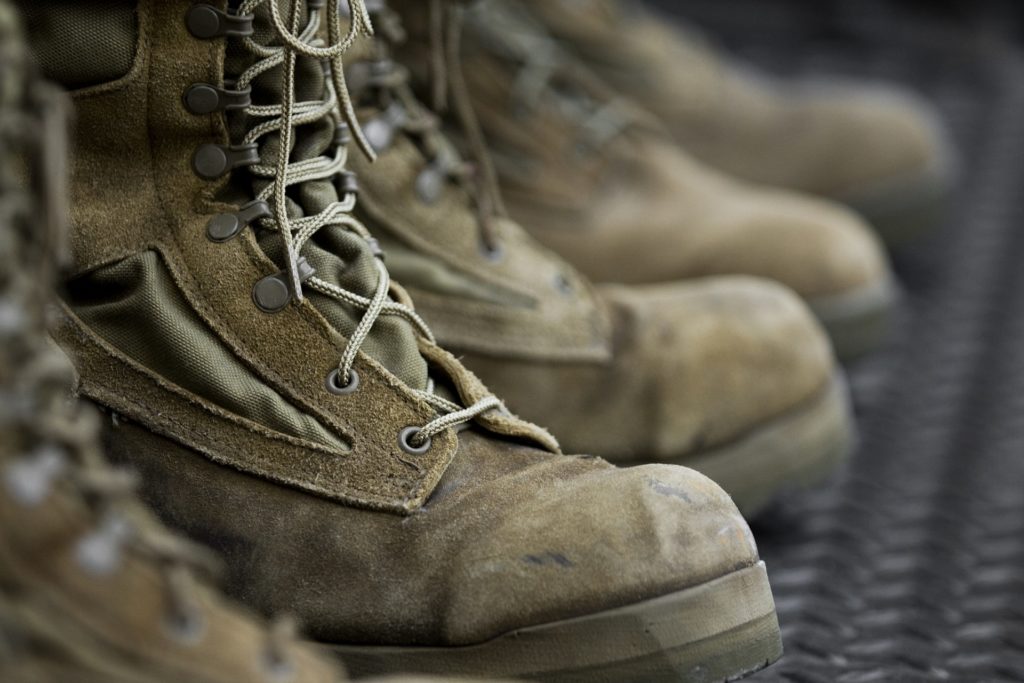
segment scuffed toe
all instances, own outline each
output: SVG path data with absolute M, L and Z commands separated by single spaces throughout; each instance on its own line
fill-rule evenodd
M 480 538 L 467 539 L 457 564 L 458 572 L 448 580 L 460 590 L 453 590 L 450 605 L 451 643 L 464 642 L 470 634 L 491 633 L 498 635 L 518 627 L 595 613 L 692 587 L 757 563 L 757 549 L 747 526 L 727 494 L 712 481 L 692 470 L 671 466 L 647 466 L 625 470 L 581 464 L 568 457 L 561 484 L 532 488 L 524 478 L 494 495 L 516 497 L 516 514 L 494 519 Z M 503 612 L 484 605 L 517 605 L 517 609 Z
M 630 449 L 628 443 L 616 444 L 642 457 L 673 461 L 734 440 L 811 397 L 831 380 L 835 363 L 828 340 L 805 304 L 789 290 L 775 283 L 744 277 L 723 277 L 687 283 L 643 288 L 606 287 L 602 290 L 617 314 L 620 343 L 615 366 L 622 369 L 616 393 L 629 392 L 626 400 L 646 418 L 642 427 L 628 436 L 642 447 Z M 613 439 L 619 428 L 610 427 L 602 439 Z

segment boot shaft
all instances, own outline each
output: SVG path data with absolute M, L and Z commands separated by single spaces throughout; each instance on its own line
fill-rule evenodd
M 452 458 L 457 441 L 449 426 L 476 417 L 493 430 L 553 444 L 539 429 L 495 413 L 479 416 L 496 403 L 484 387 L 439 349 L 399 288 L 392 290 L 374 241 L 350 213 L 358 187 L 345 169 L 347 146 L 358 127 L 346 125 L 338 80 L 323 76 L 342 68 L 313 44 L 317 36 L 340 45 L 347 39 L 330 23 L 335 3 L 313 10 L 282 3 L 275 16 L 268 1 L 247 2 L 230 12 L 225 3 L 141 1 L 137 13 L 138 40 L 131 69 L 118 80 L 73 91 L 78 112 L 72 168 L 74 275 L 67 283 L 66 317 L 57 335 L 82 372 L 82 393 L 106 408 L 141 423 L 219 463 L 310 492 L 362 506 L 405 512 L 422 504 Z M 429 449 L 410 448 L 404 437 L 430 426 Z M 464 418 L 439 422 L 439 414 L 459 412 L 462 406 L 434 393 L 439 391 L 474 408 Z M 211 93 L 242 108 L 205 113 Z M 281 47 L 289 31 L 301 47 Z
M 490 154 L 479 138 L 471 103 L 463 99 L 462 66 L 452 54 L 461 5 L 396 2 L 375 4 L 370 11 L 378 31 L 374 38 L 361 41 L 348 61 L 348 76 L 363 124 L 377 146 L 378 161 L 372 166 L 357 158 L 352 161 L 363 182 L 358 215 L 385 246 L 393 272 L 408 290 L 443 345 L 462 351 L 473 351 L 499 358 L 528 358 L 539 361 L 592 362 L 608 358 L 610 338 L 608 316 L 588 282 L 567 263 L 535 242 L 521 227 L 505 215 L 501 195 L 489 174 Z M 433 26 L 441 26 L 440 35 L 430 35 Z

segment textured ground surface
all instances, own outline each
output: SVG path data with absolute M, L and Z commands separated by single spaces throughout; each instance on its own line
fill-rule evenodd
M 870 0 L 798 3 L 792 0 L 691 0 L 662 3 L 672 11 L 698 19 L 736 53 L 772 72 L 878 77 L 904 82 L 933 100 L 947 118 L 963 156 L 962 188 L 945 224 L 935 236 L 896 255 L 896 265 L 907 290 L 903 318 L 891 349 L 851 369 L 864 441 L 849 468 L 828 488 L 791 500 L 755 528 L 774 585 L 787 653 L 779 663 L 754 678 L 765 681 L 1024 681 L 1024 55 L 1013 37 L 1021 35 L 1020 3 L 892 3 Z

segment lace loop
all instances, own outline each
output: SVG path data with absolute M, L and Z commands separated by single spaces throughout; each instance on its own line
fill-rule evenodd
M 383 115 L 370 124 L 377 125 L 388 118 L 390 125 L 422 139 L 429 173 L 439 173 L 459 184 L 473 198 L 484 254 L 501 254 L 498 218 L 507 216 L 499 188 L 497 175 L 469 97 L 459 58 L 463 6 L 445 0 L 431 0 L 428 10 L 431 36 L 430 45 L 430 62 L 433 112 L 423 107 L 411 91 L 408 70 L 386 56 L 380 57 L 370 69 L 373 74 L 357 80 L 358 92 L 372 87 L 386 93 L 391 100 Z M 448 109 L 449 95 L 455 117 L 466 138 L 470 162 L 463 162 L 440 132 L 441 122 L 434 112 L 442 113 Z M 378 2 L 370 10 L 372 15 L 389 24 L 401 21 L 385 2 Z M 399 117 L 386 115 L 396 105 L 405 114 Z M 403 36 L 393 37 L 386 33 L 386 41 L 395 42 Z M 378 50 L 384 53 L 384 46 L 378 43 Z M 426 193 L 428 204 L 433 193 Z

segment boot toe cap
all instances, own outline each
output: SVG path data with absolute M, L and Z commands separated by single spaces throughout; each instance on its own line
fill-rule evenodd
M 898 179 L 930 172 L 953 173 L 955 162 L 949 137 L 934 108 L 922 99 L 903 91 L 885 88 L 846 87 L 836 86 L 817 93 L 813 91 L 804 104 L 808 116 L 823 123 L 821 150 L 820 191 L 837 197 L 872 189 Z
M 605 291 L 621 312 L 627 310 L 632 332 L 624 337 L 619 364 L 632 369 L 636 397 L 648 397 L 641 403 L 646 414 L 646 456 L 678 462 L 704 449 L 727 444 L 808 400 L 830 382 L 837 368 L 828 338 L 803 301 L 789 290 L 773 282 L 735 276 L 639 289 L 613 288 Z
M 854 213 L 838 205 L 782 192 L 757 192 L 745 202 L 736 204 L 718 223 L 718 239 L 708 246 L 708 262 L 718 264 L 717 272 L 742 273 L 775 280 L 791 288 L 806 299 L 839 295 L 874 285 L 891 277 L 888 261 L 880 242 L 864 221 Z
M 481 633 L 497 635 L 518 628 L 593 614 L 692 587 L 757 563 L 758 557 L 752 534 L 727 494 L 712 481 L 690 469 L 671 466 L 645 466 L 626 470 L 598 467 L 519 497 L 514 513 L 494 520 L 486 535 L 466 547 L 453 577 L 448 621 L 450 642 L 478 642 Z

